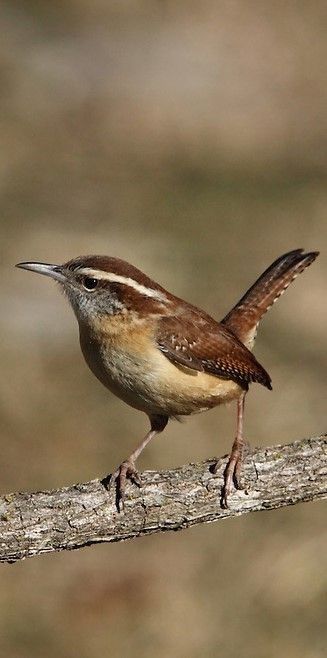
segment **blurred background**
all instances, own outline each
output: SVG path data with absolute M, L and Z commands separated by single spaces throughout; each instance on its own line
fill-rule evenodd
M 107 474 L 128 454 L 147 430 L 147 419 L 111 396 L 88 371 L 79 351 L 76 322 L 69 307 L 51 281 L 12 268 L 20 260 L 60 262 L 80 254 L 101 253 L 128 259 L 165 286 L 220 318 L 275 258 L 291 248 L 320 249 L 320 259 L 294 283 L 263 322 L 257 340 L 256 355 L 273 377 L 273 393 L 253 385 L 246 405 L 246 432 L 253 445 L 267 445 L 317 435 L 327 430 L 326 409 L 327 141 L 326 2 L 237 0 L 164 2 L 88 0 L 3 0 L 0 9 L 1 33 L 0 51 L 1 315 L 1 492 L 57 487 Z M 326 652 L 326 526 L 323 503 L 314 503 L 117 545 L 96 546 L 73 553 L 51 555 L 0 568 L 0 653 L 8 658 L 66 658 L 141 657 L 320 658 Z M 159 469 L 227 453 L 235 431 L 234 404 L 170 426 L 143 454 L 139 467 Z

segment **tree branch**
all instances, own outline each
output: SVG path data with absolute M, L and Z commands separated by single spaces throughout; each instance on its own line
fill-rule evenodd
M 120 541 L 158 532 L 184 529 L 196 524 L 211 522 L 251 512 L 272 509 L 327 497 L 327 436 L 293 442 L 289 445 L 257 449 L 247 458 L 243 467 L 243 478 L 246 489 L 232 493 L 229 500 L 229 509 L 222 509 L 219 502 L 226 459 L 222 458 L 217 475 L 212 474 L 210 468 L 216 460 L 186 465 L 176 469 L 162 472 L 145 471 L 142 475 L 142 489 L 132 484 L 128 484 L 125 510 L 121 513 L 117 512 L 114 493 L 108 492 L 102 481 L 96 480 L 56 490 L 32 493 L 14 493 L 0 497 L 0 562 L 13 562 L 27 557 L 55 551 L 77 549 L 94 543 Z

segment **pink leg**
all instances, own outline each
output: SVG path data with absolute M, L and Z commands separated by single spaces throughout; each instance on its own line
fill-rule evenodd
M 232 448 L 228 463 L 227 464 L 224 475 L 224 484 L 222 492 L 222 506 L 226 508 L 228 507 L 228 498 L 233 488 L 234 483 L 237 489 L 241 489 L 240 480 L 240 475 L 243 461 L 249 445 L 243 435 L 244 404 L 245 400 L 245 391 L 237 402 L 237 433 Z
M 141 486 L 141 480 L 135 467 L 135 463 L 141 453 L 154 436 L 164 430 L 168 422 L 168 417 L 164 416 L 151 416 L 150 418 L 151 428 L 137 448 L 133 451 L 129 457 L 121 463 L 117 470 L 110 477 L 109 489 L 113 488 L 114 484 L 116 484 L 116 499 L 118 511 L 122 511 L 124 507 L 124 503 L 126 483 L 128 477 L 135 485 Z

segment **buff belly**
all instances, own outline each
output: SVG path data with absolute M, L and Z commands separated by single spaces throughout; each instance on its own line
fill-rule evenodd
M 127 345 L 120 346 L 107 342 L 105 348 L 99 349 L 89 337 L 81 333 L 81 346 L 86 362 L 94 374 L 111 392 L 131 406 L 148 414 L 159 414 L 171 416 L 182 415 L 188 415 L 205 411 L 218 405 L 238 398 L 242 392 L 242 388 L 233 381 L 219 378 L 206 373 L 175 365 L 155 346 L 148 342 L 145 348 L 136 349 L 134 341 L 133 352 L 129 350 Z

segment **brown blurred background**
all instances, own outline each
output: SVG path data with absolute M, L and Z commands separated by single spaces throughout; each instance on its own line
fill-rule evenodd
M 101 253 L 124 257 L 182 296 L 220 318 L 273 259 L 291 248 L 321 249 L 321 257 L 286 293 L 262 324 L 255 353 L 273 377 L 273 393 L 253 385 L 247 402 L 246 433 L 253 444 L 272 444 L 318 434 L 327 430 L 326 409 L 327 140 L 326 31 L 326 2 L 237 0 L 170 2 L 83 0 L 1 2 L 0 76 L 1 286 L 1 492 L 55 487 L 104 475 L 129 453 L 146 430 L 146 419 L 114 398 L 90 375 L 79 352 L 76 323 L 67 304 L 50 281 L 12 268 L 15 262 L 34 259 L 58 263 L 82 253 Z M 326 654 L 326 525 L 323 504 L 316 503 L 126 543 L 43 557 L 0 568 L 0 654 L 9 658 L 197 657 L 254 658 L 320 658 Z M 234 405 L 170 426 L 140 459 L 141 468 L 164 468 L 227 452 L 236 426 Z

